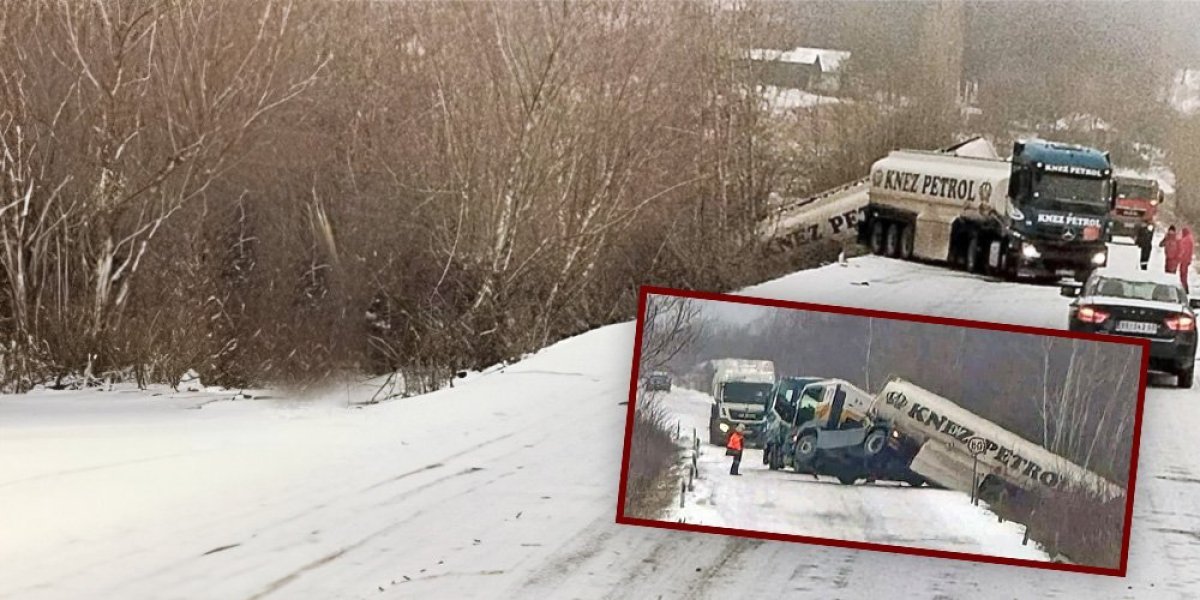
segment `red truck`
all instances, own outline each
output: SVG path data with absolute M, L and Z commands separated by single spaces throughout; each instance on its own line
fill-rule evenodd
M 1117 199 L 1112 214 L 1112 222 L 1110 236 L 1128 236 L 1138 240 L 1143 239 L 1141 234 L 1153 232 L 1157 208 L 1164 198 L 1157 180 L 1133 177 L 1116 176 Z

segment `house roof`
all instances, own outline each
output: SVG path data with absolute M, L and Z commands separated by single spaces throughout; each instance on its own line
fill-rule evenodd
M 823 72 L 833 72 L 838 70 L 842 61 L 850 57 L 851 53 L 847 51 L 815 48 L 798 47 L 791 50 L 761 49 L 753 49 L 749 51 L 750 60 L 769 61 L 803 64 L 818 64 Z

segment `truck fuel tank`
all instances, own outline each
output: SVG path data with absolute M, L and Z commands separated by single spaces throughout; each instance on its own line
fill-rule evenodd
M 938 448 L 925 452 L 924 445 L 914 462 L 914 471 L 947 487 L 962 489 L 964 470 L 966 482 L 970 482 L 972 457 L 978 455 L 980 472 L 993 474 L 1018 487 L 1029 490 L 1071 487 L 1087 489 L 1107 499 L 1124 495 L 1124 489 L 1092 472 L 942 397 L 902 379 L 891 379 L 875 399 L 870 410 L 874 416 L 889 420 L 897 431 L 923 445 L 933 444 Z

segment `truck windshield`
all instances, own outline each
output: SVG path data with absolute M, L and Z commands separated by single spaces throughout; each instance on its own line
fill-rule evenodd
M 1157 198 L 1157 191 L 1154 185 L 1141 183 L 1126 183 L 1122 182 L 1117 185 L 1118 198 L 1123 199 L 1136 199 L 1151 200 Z
M 724 402 L 747 404 L 753 404 L 765 407 L 773 385 L 769 383 L 729 382 L 724 384 L 722 393 Z
M 1035 180 L 1033 191 L 1033 203 L 1036 207 L 1051 210 L 1078 212 L 1100 215 L 1109 212 L 1110 180 L 1083 178 L 1052 174 L 1044 174 Z

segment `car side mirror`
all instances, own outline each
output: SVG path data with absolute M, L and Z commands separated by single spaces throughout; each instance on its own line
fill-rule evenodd
M 1060 286 L 1060 294 L 1065 297 L 1078 297 L 1080 294 L 1081 286 L 1077 284 L 1065 284 Z

